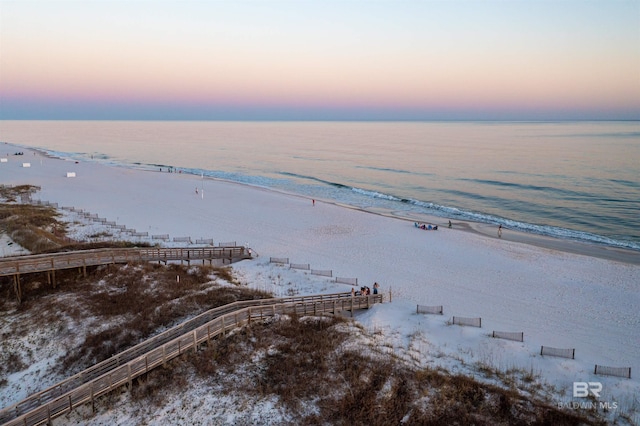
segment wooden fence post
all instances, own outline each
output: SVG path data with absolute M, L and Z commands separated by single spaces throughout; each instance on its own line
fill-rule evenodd
M 51 265 L 52 283 L 52 288 L 56 289 L 55 273 L 55 269 L 54 260 L 52 256 L 51 261 Z
M 92 413 L 95 413 L 95 407 L 94 394 L 94 390 L 93 383 L 90 383 L 90 395 L 91 401 Z M 50 422 L 49 424 L 51 424 Z
M 20 304 L 21 302 L 21 293 L 20 282 L 20 278 L 19 274 L 15 274 L 17 275 L 14 275 L 14 289 L 18 303 Z

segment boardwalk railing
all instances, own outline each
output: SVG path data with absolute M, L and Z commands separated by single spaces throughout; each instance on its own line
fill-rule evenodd
M 360 309 L 367 309 L 373 304 L 382 302 L 382 295 L 354 297 L 349 293 L 236 302 L 204 313 L 187 322 L 189 326 L 180 325 L 88 369 L 58 384 L 0 411 L 0 422 L 9 425 L 38 425 L 48 423 L 53 419 L 69 412 L 74 408 L 88 402 L 93 403 L 96 398 L 126 384 L 131 385 L 133 379 L 190 350 L 196 351 L 199 345 L 233 328 L 269 317 L 288 314 L 311 315 L 333 314 Z
M 153 261 L 162 262 L 177 261 L 190 263 L 192 261 L 201 260 L 204 264 L 207 259 L 211 262 L 215 259 L 230 262 L 253 257 L 245 247 L 203 247 L 199 248 L 161 248 L 99 249 L 24 256 L 17 256 L 0 259 L 0 276 L 13 276 L 15 294 L 20 303 L 22 297 L 20 274 L 43 272 L 47 272 L 49 281 L 55 286 L 55 271 L 64 269 L 81 268 L 86 274 L 86 267 L 110 264 L 125 263 L 136 261 Z
M 9 257 L 0 259 L 0 276 L 7 276 L 26 273 L 41 272 L 56 270 L 116 263 L 126 263 L 132 261 L 157 261 L 161 262 L 174 261 L 187 261 L 217 259 L 238 259 L 249 258 L 250 256 L 244 247 L 203 247 L 201 248 L 160 248 L 98 249 L 35 255 Z

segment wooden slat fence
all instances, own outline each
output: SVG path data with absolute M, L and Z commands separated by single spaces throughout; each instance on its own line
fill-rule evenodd
M 297 264 L 291 263 L 290 266 L 291 269 L 308 270 L 310 270 L 310 264 Z
M 627 378 L 631 378 L 631 367 L 613 367 L 598 365 L 596 363 L 594 370 L 594 374 L 603 375 L 615 376 Z
M 200 239 L 196 239 L 196 244 L 206 244 L 213 245 L 214 243 L 214 242 L 213 238 L 207 239 L 202 238 Z
M 324 276 L 328 277 L 332 277 L 332 270 L 315 270 L 311 269 L 310 273 L 314 275 Z
M 495 338 L 499 338 L 516 341 L 523 342 L 524 333 L 522 332 L 509 332 L 497 331 L 493 331 L 492 333 L 492 337 Z
M 438 314 L 442 315 L 443 313 L 443 306 L 441 305 L 433 306 L 429 306 L 417 305 L 417 313 L 420 314 Z
M 218 245 L 218 247 L 233 247 L 237 246 L 236 242 L 234 241 L 232 242 L 220 242 Z
M 254 301 L 260 304 L 238 308 L 220 315 L 140 355 L 118 363 L 110 369 L 103 366 L 93 372 L 94 377 L 79 385 L 74 385 L 69 380 L 32 396 L 26 400 L 0 411 L 0 422 L 6 422 L 6 425 L 38 425 L 48 423 L 53 419 L 67 413 L 76 407 L 86 403 L 123 385 L 131 384 L 133 379 L 190 350 L 196 351 L 199 345 L 219 335 L 224 335 L 227 330 L 250 323 L 251 321 L 279 315 L 295 314 L 304 315 L 321 315 L 327 313 L 335 314 L 344 311 L 351 311 L 368 308 L 373 304 L 382 302 L 382 295 L 373 295 L 353 298 L 349 292 L 333 295 L 312 296 Z M 82 378 L 84 372 L 74 376 Z
M 462 317 L 454 316 L 453 319 L 453 324 L 465 326 L 469 326 L 480 327 L 482 326 L 481 318 L 476 318 Z
M 545 346 L 541 346 L 540 355 L 544 355 L 574 359 L 575 359 L 575 348 L 565 349 L 557 348 Z

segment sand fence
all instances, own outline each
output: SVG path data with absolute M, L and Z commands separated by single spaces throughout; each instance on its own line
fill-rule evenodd
M 497 331 L 493 331 L 491 336 L 494 338 L 498 338 L 516 341 L 523 342 L 524 340 L 524 333 L 522 332 L 511 332 Z
M 561 357 L 566 358 L 575 359 L 575 349 L 573 348 L 567 349 L 557 348 L 546 346 L 541 346 L 540 355 L 543 356 L 545 355 L 550 356 Z
M 436 314 L 443 315 L 443 305 L 431 306 L 417 305 L 417 308 L 416 313 L 419 314 Z
M 594 374 L 599 375 L 606 375 L 627 378 L 631 378 L 631 367 L 618 367 L 604 366 L 596 364 L 594 370 Z M 540 353 L 541 356 L 547 356 L 560 357 L 570 359 L 575 359 L 575 348 L 558 348 L 547 346 L 541 346 Z M 520 342 L 524 342 L 524 332 L 494 331 L 489 336 L 493 338 L 498 338 Z M 482 327 L 482 318 L 476 318 L 453 316 L 451 324 L 465 326 Z M 443 305 L 427 306 L 418 304 L 416 310 L 416 314 L 430 314 L 443 315 Z
M 110 228 L 122 233 L 126 233 L 136 238 L 143 239 L 147 239 L 151 242 L 157 241 L 183 243 L 201 245 L 216 246 L 213 238 L 198 238 L 194 240 L 191 236 L 183 236 L 171 238 L 169 234 L 162 234 L 150 235 L 148 231 L 139 231 L 134 228 L 128 228 L 126 225 L 118 224 L 114 221 L 110 221 L 106 218 L 99 217 L 99 215 L 71 206 L 58 207 L 58 203 L 54 203 L 42 200 L 29 200 L 30 204 L 47 206 L 71 212 L 76 214 L 82 218 Z M 235 241 L 231 242 L 221 242 L 216 245 L 219 247 L 237 247 L 237 243 Z
M 627 378 L 631 378 L 631 367 L 613 367 L 598 365 L 596 363 L 594 370 L 594 374 L 603 375 L 615 376 Z
M 278 264 L 283 266 L 288 265 L 290 269 L 304 270 L 308 271 L 313 275 L 323 276 L 328 277 L 333 277 L 333 270 L 328 270 L 312 269 L 311 265 L 307 263 L 304 264 L 300 263 L 291 263 L 289 259 L 290 258 L 270 257 L 269 262 Z M 340 283 L 352 285 L 356 286 L 358 282 L 357 278 L 350 278 L 336 277 L 335 280 L 336 283 Z
M 482 326 L 482 319 L 478 317 L 477 318 L 473 317 L 465 317 L 453 316 L 452 321 L 452 323 L 456 325 L 467 326 L 471 326 L 481 328 Z

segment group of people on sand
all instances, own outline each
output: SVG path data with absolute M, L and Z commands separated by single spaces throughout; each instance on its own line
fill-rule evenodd
M 418 228 L 425 230 L 438 230 L 438 225 L 434 225 L 421 223 L 420 224 L 416 222 L 415 221 L 414 225 L 417 229 Z
M 353 297 L 354 296 L 367 296 L 371 294 L 371 289 L 367 286 L 362 286 L 359 291 L 356 291 L 353 287 L 351 291 Z M 380 287 L 378 283 L 374 281 L 373 288 L 373 293 L 374 295 L 378 294 L 379 288 Z

